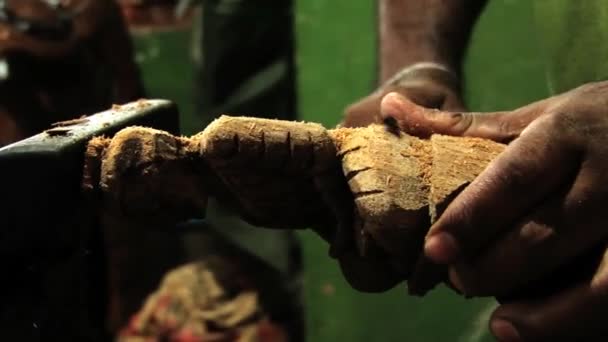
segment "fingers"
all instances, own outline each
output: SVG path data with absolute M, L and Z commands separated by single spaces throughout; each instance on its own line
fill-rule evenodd
M 452 274 L 462 286 L 462 290 L 467 294 L 476 296 L 493 295 L 506 295 L 530 282 L 544 277 L 592 248 L 608 235 L 604 227 L 605 219 L 602 208 L 607 193 L 597 184 L 606 184 L 605 167 L 599 165 L 591 166 L 592 162 L 587 161 L 577 176 L 571 188 L 567 190 L 565 195 L 555 194 L 555 198 L 544 205 L 487 248 L 477 257 L 454 268 Z
M 427 137 L 433 134 L 442 134 L 460 136 L 475 136 L 503 142 L 510 141 L 519 135 L 524 128 L 534 119 L 541 114 L 544 107 L 541 103 L 532 105 L 513 112 L 477 113 L 447 112 L 421 107 L 397 93 L 389 93 L 382 99 L 380 116 L 382 120 L 395 120 L 401 130 L 409 134 L 421 137 Z
M 384 88 L 362 99 L 348 107 L 345 111 L 345 116 L 341 126 L 344 127 L 364 127 L 374 123 L 381 123 L 380 113 L 381 102 L 386 94 L 394 92 L 408 99 L 413 103 L 426 108 L 434 108 L 446 110 L 464 110 L 464 106 L 456 91 L 446 86 L 429 81 L 416 81 L 406 85 L 392 86 Z
M 442 264 L 453 264 L 461 258 L 475 255 L 480 249 L 521 218 L 527 216 L 529 208 L 534 208 L 555 189 L 563 188 L 567 182 L 571 182 L 572 175 L 579 164 L 579 151 L 567 142 L 568 137 L 559 127 L 560 121 L 551 115 L 536 121 L 480 174 L 449 206 L 429 231 L 425 245 L 425 254 L 435 262 Z
M 499 341 L 598 341 L 608 339 L 608 327 L 605 322 L 608 311 L 608 288 L 607 255 L 605 254 L 593 280 L 585 282 L 567 290 L 552 296 L 538 300 L 513 302 L 499 307 L 492 316 L 490 323 L 490 328 Z

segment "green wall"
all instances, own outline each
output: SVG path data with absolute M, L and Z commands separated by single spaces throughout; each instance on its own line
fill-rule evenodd
M 480 312 L 490 313 L 492 302 L 462 299 L 443 288 L 435 291 L 424 299 L 408 297 L 403 286 L 387 293 L 374 295 L 357 293 L 345 283 L 337 267 L 327 256 L 327 246 L 311 233 L 304 232 L 301 236 L 304 245 L 306 273 L 305 282 L 309 341 L 489 341 L 484 335 L 487 326 Z M 375 1 L 331 0 L 302 0 L 297 3 L 297 26 L 300 114 L 303 119 L 333 126 L 338 122 L 343 108 L 350 102 L 373 90 L 375 74 Z M 545 96 L 547 91 L 535 37 L 531 32 L 532 17 L 529 0 L 493 0 L 482 18 L 475 33 L 465 68 L 466 78 L 467 101 L 472 109 L 482 110 L 508 109 Z M 172 99 L 179 104 L 182 114 L 182 128 L 184 135 L 202 130 L 193 112 L 192 69 L 190 62 L 190 32 L 178 32 L 139 36 L 136 41 L 139 60 L 150 96 Z

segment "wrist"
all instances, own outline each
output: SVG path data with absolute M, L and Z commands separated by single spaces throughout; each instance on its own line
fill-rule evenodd
M 414 65 L 429 64 L 438 65 L 452 73 L 458 78 L 460 74 L 460 68 L 457 63 L 453 62 L 446 56 L 441 56 L 431 51 L 431 48 L 423 49 L 419 47 L 413 48 L 400 47 L 396 46 L 385 47 L 381 51 L 379 69 L 380 82 L 385 83 L 396 74 L 409 67 Z
M 433 62 L 419 62 L 407 66 L 397 71 L 385 80 L 380 87 L 381 90 L 388 88 L 408 86 L 417 83 L 431 83 L 445 87 L 456 93 L 460 93 L 460 79 L 457 72 L 445 65 Z
M 472 28 L 486 0 L 424 0 L 379 0 L 378 14 L 379 32 L 378 42 L 379 54 L 380 79 L 383 83 L 404 67 L 421 62 L 432 62 L 446 66 L 459 76 L 462 61 Z
M 390 0 L 380 0 L 379 5 L 379 65 L 380 81 L 384 83 L 391 77 L 408 66 L 423 63 L 434 63 L 445 66 L 457 73 L 459 64 L 455 55 L 460 49 L 453 46 L 451 36 L 440 33 L 445 22 L 439 19 L 444 9 L 433 0 L 428 4 L 416 1 Z
M 417 65 L 435 65 L 447 70 L 455 75 L 455 77 L 459 77 L 460 73 L 460 64 L 452 59 L 447 53 L 441 54 L 439 51 L 441 50 L 431 38 L 425 36 L 421 33 L 411 32 L 398 38 L 394 37 L 387 33 L 380 37 L 379 74 L 381 83 L 389 82 L 388 80 L 405 69 Z

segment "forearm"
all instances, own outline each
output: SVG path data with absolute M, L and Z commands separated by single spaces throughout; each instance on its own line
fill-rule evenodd
M 461 64 L 464 53 L 473 25 L 487 0 L 378 0 L 379 8 L 379 44 L 380 80 L 384 82 L 404 67 L 421 62 L 431 62 L 443 65 L 458 75 L 460 74 Z

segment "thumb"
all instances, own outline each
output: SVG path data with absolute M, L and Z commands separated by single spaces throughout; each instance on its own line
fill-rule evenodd
M 381 117 L 384 122 L 396 124 L 404 132 L 419 137 L 426 138 L 433 134 L 442 134 L 456 136 L 474 136 L 501 142 L 508 142 L 516 138 L 528 124 L 542 113 L 543 106 L 535 104 L 510 112 L 475 113 L 471 112 L 449 112 L 425 108 L 415 104 L 397 93 L 389 93 L 381 101 Z

